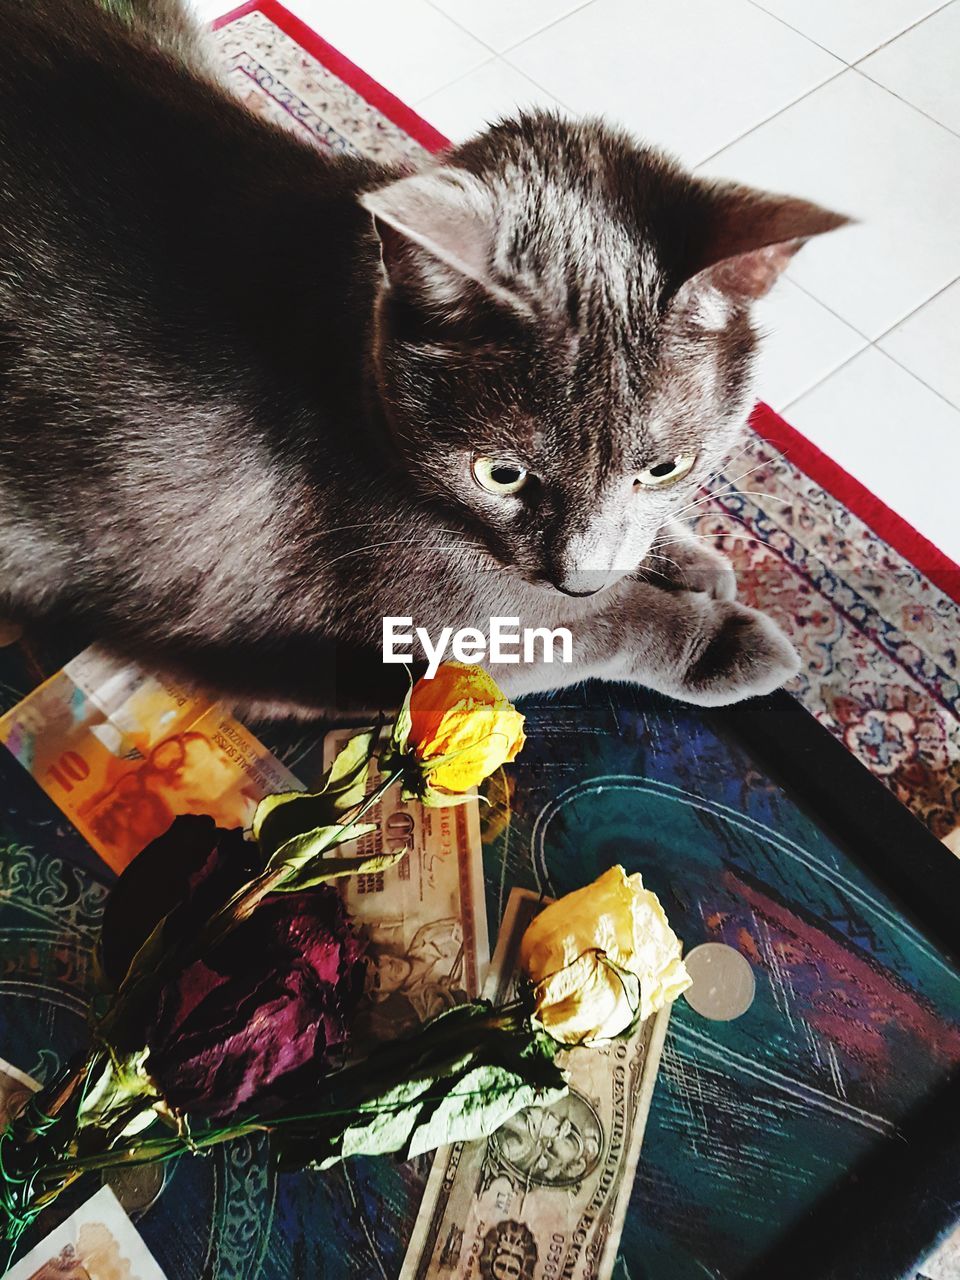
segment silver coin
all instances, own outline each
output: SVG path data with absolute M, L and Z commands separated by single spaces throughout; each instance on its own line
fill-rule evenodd
M 125 1211 L 132 1216 L 143 1214 L 155 1203 L 163 1189 L 165 1178 L 165 1169 L 160 1164 L 149 1164 L 142 1166 L 110 1170 L 104 1174 L 103 1181 L 110 1186 Z
M 730 1021 L 742 1016 L 750 1007 L 754 999 L 756 987 L 752 966 L 738 950 L 724 943 L 705 943 L 695 948 L 683 958 L 693 983 L 684 994 L 687 1003 L 705 1018 L 718 1021 Z

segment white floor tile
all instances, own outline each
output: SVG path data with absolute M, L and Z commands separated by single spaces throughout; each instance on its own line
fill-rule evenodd
M 559 109 L 560 105 L 555 99 L 501 59 L 496 58 L 443 89 L 415 103 L 418 112 L 453 142 L 460 143 L 503 115 L 512 114 L 521 109 L 535 107 Z
M 645 139 L 670 149 L 692 163 L 702 159 L 836 73 L 843 64 L 745 0 L 596 0 L 511 50 L 507 59 L 577 113 L 607 114 Z
M 960 3 L 955 1 L 864 60 L 857 68 L 872 79 L 954 131 L 960 134 Z
M 774 15 L 847 62 L 855 62 L 895 37 L 939 7 L 945 0 L 754 0 L 761 8 Z
M 444 86 L 489 59 L 491 51 L 424 0 L 342 0 L 337 4 L 326 0 L 285 0 L 285 6 L 327 41 L 400 99 L 410 103 Z
M 875 347 L 870 347 L 788 408 L 787 419 L 798 429 L 941 549 L 960 563 L 960 521 L 957 517 L 957 477 L 960 473 L 960 410 L 954 408 Z
M 759 397 L 779 411 L 802 395 L 868 345 L 866 339 L 788 279 L 782 279 L 771 293 L 754 306 L 755 321 L 763 336 L 758 365 L 756 390 Z
M 789 268 L 789 275 L 859 331 L 874 339 L 960 276 L 960 235 L 956 234 L 960 198 L 960 139 L 851 69 L 712 158 L 703 171 L 806 196 L 862 219 L 859 225 L 822 237 L 804 247 Z
M 501 52 L 520 42 L 590 1 L 588 0 L 430 0 L 436 7 L 497 52 Z
M 926 383 L 960 408 L 960 281 L 957 281 L 879 340 L 877 345 Z
M 240 5 L 231 5 L 230 0 L 186 0 L 186 8 L 194 12 L 203 22 L 210 22 Z

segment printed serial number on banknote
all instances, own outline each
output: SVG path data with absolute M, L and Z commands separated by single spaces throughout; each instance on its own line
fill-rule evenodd
M 643 1024 L 632 1037 L 603 1048 L 570 1051 L 562 1062 L 570 1077 L 569 1095 L 551 1108 L 530 1108 L 516 1115 L 487 1140 L 450 1146 L 437 1152 L 401 1274 L 401 1280 L 498 1280 L 505 1276 L 521 1280 L 607 1280 L 612 1273 L 637 1164 L 670 1009 Z M 526 890 L 514 890 L 507 907 L 484 995 L 498 1004 L 511 998 L 515 986 L 520 938 L 540 906 L 540 898 Z

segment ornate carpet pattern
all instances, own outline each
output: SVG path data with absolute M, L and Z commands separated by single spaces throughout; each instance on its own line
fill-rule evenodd
M 792 637 L 802 655 L 804 669 L 791 690 L 845 745 L 941 838 L 960 827 L 960 609 L 960 573 L 914 536 L 915 561 L 939 572 L 924 572 L 791 460 L 794 433 L 769 410 L 760 405 L 741 453 L 711 482 L 709 495 L 694 513 L 696 531 L 730 556 L 738 569 L 741 597 L 771 613 Z M 321 145 L 399 162 L 442 144 L 440 136 L 268 0 L 262 10 L 241 11 L 227 18 L 215 35 L 230 80 L 250 107 Z M 786 456 L 770 439 L 781 442 L 787 437 Z

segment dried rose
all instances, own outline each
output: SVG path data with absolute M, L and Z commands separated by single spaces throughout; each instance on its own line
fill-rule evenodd
M 212 817 L 187 814 L 176 818 L 163 834 L 151 841 L 123 872 L 111 892 L 105 908 L 100 941 L 100 964 L 109 983 L 115 987 L 121 983 L 137 951 L 164 917 L 169 917 L 165 929 L 165 943 L 168 947 L 195 935 L 201 927 L 233 894 L 262 869 L 262 857 L 256 845 L 244 839 L 243 831 L 219 829 Z
M 640 874 L 627 876 L 622 866 L 612 866 L 593 883 L 548 905 L 529 925 L 520 944 L 520 967 L 533 984 L 537 1020 L 554 1039 L 567 1044 L 595 1044 L 624 1033 L 636 1020 L 643 1020 L 673 1000 L 692 982 L 681 959 L 681 947 L 655 894 L 644 888 Z
M 271 896 L 212 945 L 166 975 L 153 1007 L 138 1010 L 138 1032 L 149 1051 L 144 1067 L 172 1108 L 199 1116 L 227 1117 L 242 1107 L 266 1115 L 333 1065 L 334 1051 L 348 1040 L 351 1018 L 363 992 L 365 944 L 353 931 L 338 894 L 326 885 Z M 200 819 L 178 819 L 167 833 L 144 851 L 118 881 L 104 925 L 102 952 L 106 974 L 119 982 L 136 950 L 175 901 L 164 928 L 164 951 L 188 945 L 207 921 L 250 877 L 257 850 L 237 832 L 225 832 Z M 131 889 L 148 895 L 154 883 L 162 900 L 158 909 L 136 911 Z M 125 903 L 138 922 L 135 930 L 120 916 Z
M 480 667 L 451 662 L 442 665 L 432 679 L 421 678 L 412 689 L 409 700 L 409 727 L 401 749 L 412 753 L 429 786 L 462 794 L 481 782 L 503 764 L 513 760 L 524 744 L 523 717 L 506 698 L 492 677 Z

